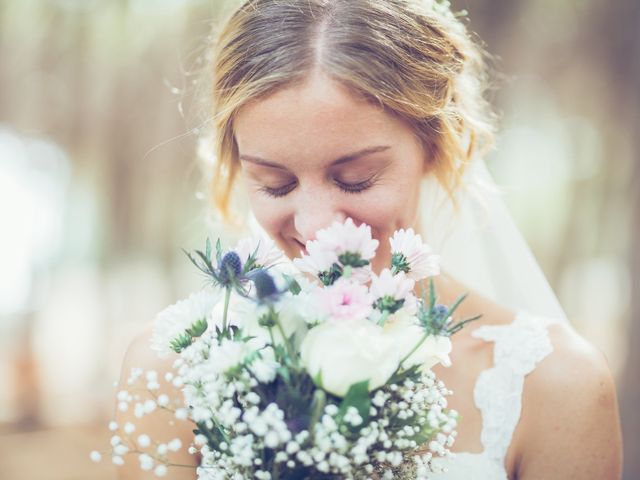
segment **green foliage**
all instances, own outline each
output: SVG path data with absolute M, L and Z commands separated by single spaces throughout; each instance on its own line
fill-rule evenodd
M 323 388 L 322 370 L 319 370 L 315 376 L 314 375 L 313 380 L 316 386 L 320 387 L 318 388 Z
M 369 390 L 369 380 L 367 380 L 352 384 L 341 402 L 337 416 L 337 421 L 341 423 L 347 411 L 351 407 L 355 407 L 363 420 L 362 426 L 369 422 L 370 414 L 371 400 Z
M 249 292 L 245 289 L 245 285 L 250 279 L 246 270 L 255 269 L 255 250 L 252 256 L 251 262 L 247 261 L 244 266 L 239 265 L 240 260 L 236 252 L 230 251 L 223 255 L 220 239 L 216 240 L 215 251 L 215 255 L 216 265 L 214 265 L 211 257 L 212 253 L 211 240 L 207 238 L 204 251 L 196 250 L 192 253 L 182 249 L 193 265 L 204 274 L 210 284 L 216 286 L 231 287 L 242 296 L 247 296 Z
M 408 260 L 404 254 L 400 252 L 396 252 L 392 254 L 391 261 L 391 269 L 393 274 L 400 272 L 408 273 L 410 270 L 410 266 Z
M 417 319 L 428 335 L 441 335 L 450 336 L 456 333 L 467 324 L 482 317 L 482 315 L 478 315 L 473 317 L 462 320 L 456 323 L 453 322 L 453 316 L 468 294 L 464 294 L 457 298 L 451 307 L 447 307 L 437 304 L 437 297 L 433 280 L 429 280 L 429 300 L 427 305 L 423 291 L 417 314 Z
M 186 330 L 186 333 L 192 337 L 199 337 L 206 331 L 208 327 L 208 323 L 206 319 L 202 318 L 194 322 L 189 329 Z
M 172 341 L 171 339 L 170 345 L 171 349 L 177 353 L 179 353 L 186 348 L 191 345 L 192 341 L 192 336 L 187 333 L 188 332 L 184 332 L 175 337 Z
M 248 258 L 243 268 L 242 274 L 245 275 L 251 271 L 258 269 L 262 269 L 262 266 L 257 263 L 257 255 L 259 247 L 259 242 L 254 250 Z
M 205 248 L 205 252 L 206 258 L 210 259 L 212 250 L 211 247 L 211 242 L 209 238 L 207 236 Z
M 316 424 L 324 413 L 324 409 L 326 405 L 327 399 L 327 394 L 321 389 L 319 388 L 314 391 L 313 396 L 311 407 L 311 411 L 308 429 L 309 432 L 312 433 Z
M 341 265 L 334 263 L 329 270 L 319 273 L 318 277 L 323 284 L 323 285 L 328 286 L 332 285 L 336 281 L 342 276 L 343 270 Z
M 225 329 L 220 327 L 216 325 L 215 330 L 216 334 L 216 338 L 220 340 L 225 338 L 236 341 L 243 339 L 242 332 L 238 326 L 234 325 L 230 325 Z
M 218 238 L 216 242 L 216 263 L 219 264 L 221 263 L 222 255 L 222 251 L 221 242 L 219 238 Z M 209 253 L 208 258 L 210 258 L 210 250 L 209 248 Z M 210 244 L 208 237 L 206 241 Z
M 415 383 L 420 382 L 421 376 L 420 365 L 416 364 L 407 369 L 402 369 L 398 368 L 390 378 L 386 384 L 391 384 L 402 385 L 407 379 L 411 380 Z
M 294 295 L 298 295 L 302 290 L 301 286 L 293 276 L 287 274 L 283 274 L 283 277 L 287 283 L 288 287 L 286 288 Z
M 339 255 L 338 259 L 342 266 L 345 267 L 359 268 L 368 265 L 370 262 L 366 260 L 361 257 L 360 253 L 345 252 L 345 253 Z
M 373 306 L 378 310 L 384 312 L 388 312 L 392 314 L 399 310 L 404 304 L 404 299 L 396 299 L 390 296 L 386 296 L 376 300 Z
M 259 325 L 268 328 L 273 328 L 276 324 L 277 315 L 273 309 L 274 308 L 270 308 L 266 313 L 259 317 L 258 321 Z
M 196 422 L 197 428 L 193 430 L 194 436 L 200 434 L 201 434 L 207 438 L 208 444 L 211 447 L 217 450 L 220 450 L 220 444 L 224 442 L 228 442 L 228 439 L 226 433 L 222 427 L 216 424 L 210 430 L 204 422 Z

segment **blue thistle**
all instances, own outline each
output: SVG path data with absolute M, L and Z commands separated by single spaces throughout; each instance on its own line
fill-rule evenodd
M 268 301 L 268 300 L 276 297 L 280 293 L 272 277 L 269 273 L 264 270 L 259 270 L 253 278 L 254 284 L 256 288 L 256 295 L 259 301 Z
M 236 252 L 230 251 L 223 256 L 219 265 L 219 279 L 221 284 L 225 286 L 230 285 L 233 281 L 239 277 L 242 272 L 242 263 L 240 257 Z
M 439 304 L 434 307 L 433 315 L 434 313 L 434 322 L 438 327 L 442 327 L 445 323 L 449 315 L 449 308 L 445 305 Z
M 437 316 L 446 318 L 447 317 L 449 313 L 449 309 L 446 305 L 440 304 L 439 304 L 434 307 L 434 312 Z

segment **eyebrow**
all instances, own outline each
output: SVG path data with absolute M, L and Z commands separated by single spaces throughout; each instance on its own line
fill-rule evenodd
M 342 156 L 338 158 L 331 163 L 331 166 L 342 164 L 352 161 L 364 156 L 387 150 L 392 147 L 386 145 L 382 145 L 378 146 L 371 146 Z M 242 160 L 264 166 L 273 168 L 286 170 L 287 168 L 283 165 L 273 161 L 250 155 L 240 155 L 239 159 Z

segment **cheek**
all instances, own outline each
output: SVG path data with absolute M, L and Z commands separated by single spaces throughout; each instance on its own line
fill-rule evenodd
M 280 201 L 276 201 L 259 192 L 249 193 L 249 201 L 251 210 L 257 221 L 266 232 L 278 245 L 283 250 L 281 235 L 289 217 L 288 209 L 285 202 Z
M 286 216 L 286 214 L 279 202 L 275 202 L 271 199 L 258 193 L 250 195 L 249 200 L 251 210 L 259 223 L 272 237 L 279 229 L 279 225 L 283 223 Z
M 374 271 L 378 272 L 383 268 L 389 266 L 390 258 L 390 248 L 389 239 L 397 229 L 411 227 L 416 228 L 415 220 L 419 195 L 419 188 L 411 184 L 401 184 L 395 183 L 390 187 L 373 187 L 371 192 L 347 202 L 350 206 L 345 209 L 345 214 L 352 217 L 358 223 L 365 223 L 371 226 L 373 236 L 380 242 L 373 265 Z
M 349 205 L 345 213 L 361 222 L 369 224 L 379 240 L 383 240 L 388 243 L 387 239 L 396 229 L 414 227 L 419 191 L 413 185 L 394 183 L 389 185 L 373 187 L 370 193 L 362 194 L 359 199 L 357 194 L 352 201 L 346 200 Z

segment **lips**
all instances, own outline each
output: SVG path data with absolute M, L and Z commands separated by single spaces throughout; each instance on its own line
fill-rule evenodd
M 305 255 L 309 252 L 307 252 L 305 244 L 295 238 L 293 238 L 293 239 L 299 250 L 303 250 L 302 251 Z

